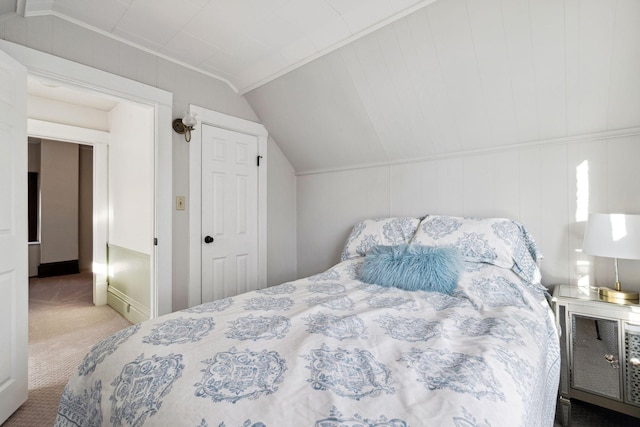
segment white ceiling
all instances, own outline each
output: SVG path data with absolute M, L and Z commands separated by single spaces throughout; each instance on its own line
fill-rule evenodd
M 73 88 L 69 86 L 62 86 L 42 78 L 28 76 L 28 91 L 29 95 L 74 105 L 86 107 L 101 111 L 108 112 L 111 110 L 120 102 L 104 94 L 96 94 L 95 92 Z
M 224 80 L 241 93 L 245 93 L 412 12 L 437 0 L 183 0 L 179 1 L 163 0 L 18 0 L 18 9 L 24 7 L 24 16 L 54 15 L 100 32 Z

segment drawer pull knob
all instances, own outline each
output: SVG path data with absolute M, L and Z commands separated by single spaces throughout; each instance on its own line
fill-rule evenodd
M 614 368 L 619 368 L 619 364 L 618 359 L 615 355 L 611 354 L 605 354 L 604 357 L 607 362 Z

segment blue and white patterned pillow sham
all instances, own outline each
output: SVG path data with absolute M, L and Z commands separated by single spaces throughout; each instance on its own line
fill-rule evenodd
M 410 243 L 431 246 L 456 246 L 467 261 L 493 264 L 503 268 L 511 269 L 528 282 L 539 283 L 541 278 L 538 263 L 542 256 L 533 238 L 523 225 L 507 218 L 469 218 L 435 215 L 429 215 L 422 220 Z
M 375 246 L 392 246 L 402 244 L 408 244 L 413 236 L 420 222 L 418 218 L 404 217 L 369 219 L 358 222 L 353 228 L 346 242 L 341 255 L 341 261 L 354 258 L 365 256 L 367 251 Z

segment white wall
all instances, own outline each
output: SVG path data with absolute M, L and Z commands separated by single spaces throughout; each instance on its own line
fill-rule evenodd
M 587 256 L 580 253 L 587 212 L 620 212 L 640 214 L 640 168 L 636 167 L 640 154 L 640 134 L 636 130 L 633 135 L 588 141 L 592 136 L 531 145 L 527 147 L 454 155 L 419 162 L 298 176 L 297 184 L 298 204 L 297 218 L 298 276 L 304 276 L 320 272 L 338 261 L 342 247 L 354 223 L 361 219 L 372 217 L 436 214 L 489 217 L 508 217 L 522 222 L 532 233 L 545 257 L 542 264 L 544 284 L 569 283 L 575 284 L 580 276 L 589 275 L 589 282 L 609 286 L 613 280 L 612 260 Z M 621 281 L 625 287 L 640 290 L 640 262 L 620 260 Z M 581 270 L 578 266 L 579 259 L 594 263 Z
M 268 200 L 267 237 L 269 247 L 267 251 L 267 285 L 272 286 L 296 279 L 297 275 L 296 267 L 297 263 L 296 244 L 296 181 L 295 172 L 274 141 L 270 138 L 267 145 L 268 172 L 267 187 Z
M 298 276 L 305 276 L 322 270 L 337 262 L 342 245 L 355 221 L 366 217 L 399 214 L 423 215 L 427 213 L 512 216 L 525 222 L 538 238 L 546 255 L 544 270 L 546 283 L 577 280 L 575 249 L 580 248 L 583 223 L 575 220 L 575 157 L 593 143 L 565 142 L 535 146 L 536 142 L 564 138 L 578 139 L 595 132 L 616 132 L 640 126 L 640 1 L 519 0 L 505 1 L 440 0 L 247 93 L 247 99 L 297 172 L 297 244 Z M 618 138 L 603 149 L 601 142 L 594 145 L 608 156 L 591 159 L 592 173 L 590 210 L 640 212 L 637 205 L 640 186 L 634 167 L 615 167 L 638 157 L 638 149 Z M 610 261 L 598 259 L 596 275 L 610 275 Z M 636 262 L 621 262 L 621 271 L 635 268 Z M 469 152 L 482 149 L 491 150 L 482 154 Z M 602 173 L 609 187 L 602 188 Z
M 78 194 L 79 158 L 78 145 L 56 141 L 42 140 L 41 145 L 40 189 L 41 195 L 40 215 L 41 219 L 40 227 L 41 258 L 41 264 L 78 260 Z
M 79 26 L 53 16 L 23 18 L 16 16 L 0 19 L 0 38 L 137 81 L 172 92 L 174 117 L 180 117 L 189 104 L 195 105 L 251 121 L 259 121 L 247 101 L 222 82 Z M 173 310 L 187 307 L 187 296 L 189 248 L 188 238 L 189 228 L 188 211 L 174 211 L 173 222 Z M 173 175 L 172 203 L 177 195 L 189 195 L 189 146 L 182 136 L 173 133 L 173 171 L 160 171 Z M 271 175 L 275 168 L 270 168 L 268 180 L 277 188 L 276 181 L 282 178 L 284 187 L 291 185 L 291 176 Z M 272 274 L 282 268 L 289 270 L 296 264 L 268 265 Z
M 109 113 L 111 135 L 109 149 L 109 243 L 115 245 L 150 255 L 154 235 L 153 224 L 148 220 L 153 217 L 154 207 L 154 178 L 153 174 L 154 152 L 154 139 L 150 131 L 153 127 L 153 109 L 122 102 Z

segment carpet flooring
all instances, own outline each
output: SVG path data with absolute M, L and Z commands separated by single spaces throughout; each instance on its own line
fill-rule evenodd
M 29 364 L 28 384 L 29 394 L 27 402 L 4 423 L 2 427 L 29 427 L 50 426 L 54 424 L 59 400 L 68 379 L 81 362 L 85 354 L 96 342 L 131 324 L 108 306 L 95 307 L 92 302 L 92 277 L 90 273 L 81 273 L 72 275 L 43 278 L 31 278 L 29 282 Z

